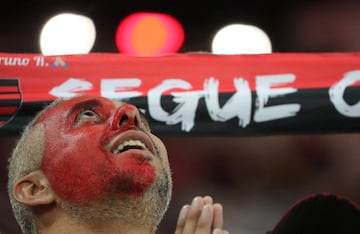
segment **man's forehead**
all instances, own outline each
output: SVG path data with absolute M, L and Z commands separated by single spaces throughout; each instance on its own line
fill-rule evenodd
M 64 105 L 70 106 L 74 106 L 83 103 L 87 103 L 92 102 L 100 104 L 107 105 L 111 103 L 116 107 L 119 107 L 125 104 L 124 102 L 103 97 L 97 96 L 78 96 L 80 97 L 75 97 L 67 100 L 62 103 Z
M 109 106 L 109 104 L 113 105 L 113 108 L 116 109 L 124 105 L 129 104 L 127 103 L 119 100 L 111 99 L 99 96 L 79 96 L 74 98 L 68 99 L 65 103 L 65 105 L 67 101 L 71 102 L 71 105 L 66 107 L 66 109 L 70 110 L 75 109 L 78 107 L 82 107 L 83 105 L 84 104 L 95 103 L 98 105 L 105 105 Z M 147 123 L 148 125 L 148 121 L 145 115 L 145 114 L 140 111 L 138 111 L 139 114 L 143 122 Z M 63 109 L 64 107 L 60 108 Z M 134 108 L 138 109 L 137 107 Z
M 91 104 L 95 104 L 99 106 L 106 106 L 112 108 L 118 108 L 127 103 L 125 103 L 121 101 L 109 99 L 104 97 L 94 96 L 79 96 L 67 99 L 63 99 L 59 102 L 44 112 L 37 122 L 40 122 L 47 118 L 47 117 L 55 115 L 63 115 L 75 109 L 83 107 L 84 105 L 89 106 L 91 106 Z M 59 100 L 57 100 L 53 102 L 57 102 Z

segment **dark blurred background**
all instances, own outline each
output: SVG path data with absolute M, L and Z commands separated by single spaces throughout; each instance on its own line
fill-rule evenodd
M 174 195 L 169 211 L 161 225 L 158 234 L 173 233 L 178 212 L 183 204 L 190 202 L 194 195 L 213 195 L 216 201 L 223 202 L 225 209 L 225 225 L 231 233 L 262 234 L 271 229 L 290 205 L 307 194 L 326 191 L 344 195 L 360 203 L 360 161 L 358 153 L 360 149 L 360 134 L 339 134 L 291 135 L 246 137 L 204 136 L 200 137 L 184 136 L 160 136 L 168 147 L 174 178 Z M 263 0 L 241 1 L 123 1 L 73 1 L 9 1 L 0 7 L 0 52 L 19 53 L 40 53 L 38 41 L 42 25 L 54 14 L 72 12 L 86 15 L 94 20 L 97 32 L 96 41 L 92 52 L 117 52 L 114 40 L 115 31 L 120 21 L 129 14 L 141 11 L 161 12 L 171 14 L 181 22 L 185 32 L 185 41 L 179 53 L 204 51 L 209 52 L 213 35 L 220 28 L 230 23 L 244 23 L 258 26 L 269 35 L 273 48 L 273 52 L 351 52 L 360 51 L 360 2 L 344 0 L 312 1 L 269 1 Z M 16 140 L 14 136 L 0 138 L 1 155 L 0 160 L 0 216 L 0 234 L 15 234 L 19 232 L 11 212 L 6 191 L 7 174 L 6 169 L 7 159 Z
M 170 14 L 179 20 L 185 30 L 185 40 L 180 52 L 210 51 L 211 40 L 217 30 L 230 23 L 242 23 L 256 25 L 265 31 L 269 36 L 272 42 L 274 52 L 300 51 L 305 52 L 338 51 L 351 51 L 360 49 L 359 40 L 360 15 L 359 10 L 359 1 L 339 0 L 292 0 L 287 1 L 279 0 L 268 1 L 264 0 L 254 0 L 250 1 L 240 0 L 205 1 L 148 1 L 144 0 L 126 1 L 97 0 L 91 1 L 75 0 L 51 1 L 40 0 L 36 1 L 9 1 L 1 6 L 0 13 L 0 52 L 9 52 L 32 53 L 40 52 L 38 40 L 42 28 L 46 21 L 56 14 L 67 12 L 77 13 L 90 17 L 94 21 L 97 33 L 96 40 L 92 52 L 117 52 L 114 40 L 116 29 L 121 20 L 133 13 L 142 11 L 159 12 Z

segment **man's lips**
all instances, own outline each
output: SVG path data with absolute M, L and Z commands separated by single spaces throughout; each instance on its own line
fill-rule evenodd
M 149 151 L 154 155 L 155 149 L 154 151 L 154 146 L 149 136 L 146 134 L 140 131 L 132 130 L 128 130 L 128 131 L 120 133 L 121 134 L 116 135 L 109 140 L 105 145 L 105 149 L 111 153 L 112 154 L 117 155 L 132 149 L 142 150 Z

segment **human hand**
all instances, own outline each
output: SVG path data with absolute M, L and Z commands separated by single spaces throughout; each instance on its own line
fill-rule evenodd
M 193 199 L 191 205 L 187 204 L 183 206 L 179 214 L 175 234 L 229 234 L 228 231 L 223 230 L 224 221 L 223 216 L 223 208 L 221 204 L 217 203 L 213 204 L 213 200 L 211 196 L 207 196 L 203 197 L 198 196 Z

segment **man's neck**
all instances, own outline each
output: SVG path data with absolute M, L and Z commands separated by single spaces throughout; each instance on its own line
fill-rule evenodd
M 77 234 L 116 234 L 154 234 L 156 227 L 146 226 L 140 221 L 131 223 L 116 219 L 112 219 L 101 220 L 95 219 L 83 220 L 75 219 L 67 215 L 61 214 L 56 217 L 56 222 L 41 223 L 39 232 L 45 234 L 61 234 L 65 233 L 72 234 L 72 233 Z
M 42 228 L 41 233 L 48 234 L 60 234 L 67 233 L 72 234 L 70 233 L 79 234 L 101 234 L 99 233 L 108 234 L 155 234 L 151 227 L 143 227 L 139 222 L 137 225 L 131 224 L 126 224 L 116 221 L 102 221 L 92 220 L 91 223 L 80 223 L 72 221 L 58 220 L 60 221 L 51 226 Z

